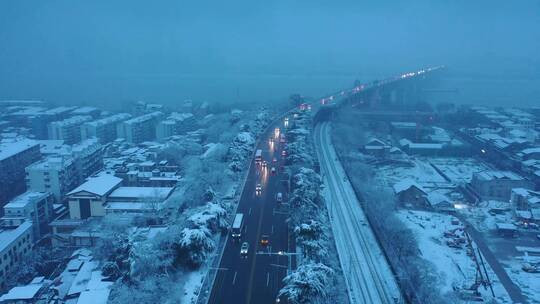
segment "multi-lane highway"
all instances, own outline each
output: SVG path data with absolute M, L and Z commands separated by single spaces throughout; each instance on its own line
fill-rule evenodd
M 237 212 L 244 214 L 244 221 L 241 239 L 236 240 L 228 236 L 210 295 L 209 303 L 223 304 L 262 303 L 275 303 L 277 295 L 282 285 L 282 280 L 287 275 L 288 257 L 277 252 L 289 252 L 294 247 L 290 240 L 286 221 L 287 215 L 283 205 L 277 202 L 276 196 L 280 191 L 283 195 L 283 202 L 287 201 L 286 185 L 283 181 L 284 177 L 282 168 L 284 164 L 284 158 L 282 154 L 285 144 L 280 142 L 279 135 L 275 133 L 275 128 L 279 128 L 281 134 L 286 128 L 284 121 L 280 121 L 270 127 L 266 133 L 262 135 L 256 149 L 262 150 L 262 160 L 267 163 L 266 167 L 254 160 L 250 167 L 245 185 L 239 201 Z M 241 256 L 240 250 L 242 242 L 247 242 L 249 246 L 247 257 Z M 269 241 L 268 246 L 260 243 L 262 235 L 268 235 Z M 256 188 L 257 184 L 261 184 L 262 192 L 257 194 Z M 276 173 L 272 174 L 272 167 L 276 168 Z
M 276 297 L 282 285 L 282 279 L 287 275 L 288 257 L 277 252 L 294 252 L 294 238 L 290 237 L 286 221 L 287 215 L 276 199 L 276 193 L 283 192 L 283 201 L 287 202 L 286 186 L 283 182 L 284 176 L 281 169 L 284 164 L 284 159 L 281 155 L 285 145 L 277 138 L 273 143 L 268 140 L 274 136 L 275 127 L 283 132 L 286 128 L 283 120 L 271 126 L 262 136 L 256 148 L 262 150 L 262 159 L 268 163 L 266 169 L 252 161 L 236 213 L 244 213 L 244 223 L 241 240 L 235 240 L 228 236 L 212 287 L 208 302 L 213 304 L 276 303 Z M 342 169 L 328 140 L 328 125 L 322 125 L 315 131 L 319 159 L 326 176 L 325 181 L 330 192 L 329 203 L 329 211 L 332 217 L 332 226 L 343 270 L 349 290 L 349 297 L 352 303 L 394 303 L 401 300 L 398 287 L 369 227 L 363 225 L 366 220 L 350 187 L 339 175 Z M 395 77 L 360 85 L 323 97 L 311 105 L 304 104 L 315 114 L 321 107 L 338 105 L 350 96 L 406 79 L 423 76 L 444 67 L 434 67 L 400 75 Z M 240 251 L 243 242 L 247 242 L 249 246 L 247 257 L 241 256 Z M 265 247 L 260 242 L 263 235 L 269 235 L 269 244 Z M 262 192 L 257 194 L 256 187 L 259 183 L 262 187 Z M 278 170 L 275 175 L 271 174 L 272 165 Z

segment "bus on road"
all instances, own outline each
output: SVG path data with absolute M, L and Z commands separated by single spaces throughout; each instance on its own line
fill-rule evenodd
M 255 155 L 255 160 L 257 163 L 261 163 L 262 161 L 262 151 L 261 149 L 257 149 Z
M 242 230 L 243 226 L 243 214 L 241 213 L 237 213 L 234 219 L 234 221 L 232 227 L 231 235 L 233 238 L 234 239 L 240 239 L 241 237 Z

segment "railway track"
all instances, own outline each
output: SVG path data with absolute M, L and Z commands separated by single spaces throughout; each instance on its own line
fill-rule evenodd
M 368 241 L 365 232 L 368 227 L 363 227 L 360 223 L 367 223 L 365 217 L 358 208 L 353 208 L 352 204 L 357 204 L 356 199 L 352 202 L 350 197 L 355 194 L 344 190 L 342 178 L 336 167 L 332 165 L 333 159 L 329 144 L 327 140 L 328 124 L 324 123 L 316 128 L 315 136 L 320 148 L 319 157 L 324 159 L 323 169 L 326 174 L 326 179 L 332 185 L 330 193 L 332 200 L 329 204 L 328 208 L 334 219 L 339 222 L 334 227 L 340 230 L 342 239 L 335 241 L 341 243 L 342 248 L 347 248 L 346 252 L 340 254 L 340 259 L 345 275 L 348 287 L 351 292 L 350 298 L 352 303 L 397 303 L 396 299 L 393 294 L 389 294 L 389 290 L 397 288 L 397 284 L 388 285 L 382 277 L 388 276 L 388 270 L 382 273 L 374 259 L 385 258 L 378 254 L 374 254 L 371 247 L 373 243 Z M 347 273 L 345 269 L 351 270 Z M 341 204 L 337 204 L 341 200 Z

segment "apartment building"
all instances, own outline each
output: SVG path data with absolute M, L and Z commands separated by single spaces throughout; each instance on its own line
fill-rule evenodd
M 76 169 L 78 176 L 78 184 L 86 178 L 91 175 L 97 172 L 103 168 L 103 152 L 102 145 L 98 141 L 98 139 L 94 137 L 94 138 L 87 139 L 78 144 L 73 146 L 71 150 L 71 153 L 75 162 Z
M 27 188 L 32 191 L 45 192 L 51 192 L 54 196 L 57 202 L 62 202 L 66 193 L 76 187 L 79 182 L 79 178 L 73 158 L 69 157 L 49 157 L 49 158 L 31 165 L 26 168 L 26 178 Z
M 26 188 L 25 183 L 25 168 L 31 164 L 40 160 L 41 156 L 40 147 L 36 141 L 26 139 L 8 142 L 0 142 L 0 207 L 15 196 L 24 192 Z
M 16 227 L 6 228 L 0 228 L 0 288 L 4 288 L 9 277 L 8 276 L 10 271 L 17 263 L 21 261 L 23 257 L 31 252 L 33 244 L 32 232 L 32 223 L 29 221 L 25 221 Z
M 20 225 L 25 221 L 32 221 L 33 225 L 33 238 L 37 240 L 44 236 L 49 230 L 48 224 L 53 220 L 53 208 L 54 196 L 49 192 L 38 192 L 28 191 L 16 197 L 4 206 L 4 215 L 1 219 L 1 227 L 16 227 Z
M 118 135 L 117 131 L 118 127 L 122 122 L 127 120 L 133 117 L 129 114 L 125 113 L 120 113 L 111 116 L 88 122 L 85 122 L 81 127 L 81 136 L 83 140 L 88 139 L 94 137 L 98 138 L 99 142 L 103 144 L 111 142 L 117 139 Z
M 195 118 L 193 114 L 189 113 L 178 113 L 174 112 L 169 115 L 167 119 L 159 122 L 156 128 L 156 137 L 160 140 L 174 135 L 178 135 L 195 129 Z
M 80 126 L 84 123 L 93 119 L 92 116 L 86 115 L 80 115 L 78 116 L 74 116 L 64 120 L 52 122 L 48 125 L 48 135 L 49 139 L 58 140 L 64 140 L 66 144 L 73 144 L 79 142 L 81 139 L 81 135 Z
M 118 129 L 118 136 L 125 138 L 126 141 L 132 143 L 137 143 L 154 140 L 156 137 L 156 127 L 163 114 L 162 112 L 157 111 L 151 113 L 136 117 L 123 122 Z

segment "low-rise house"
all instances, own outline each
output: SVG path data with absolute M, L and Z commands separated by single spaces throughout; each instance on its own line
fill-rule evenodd
M 509 171 L 486 170 L 481 172 L 474 173 L 471 182 L 471 187 L 482 200 L 496 200 L 509 202 L 511 193 L 512 188 L 521 188 L 532 189 L 533 185 L 532 182 L 513 172 Z
M 531 222 L 540 223 L 540 192 L 534 191 L 528 189 L 520 188 L 515 188 L 511 190 L 511 195 L 510 202 L 514 210 L 517 220 L 524 222 Z
M 101 174 L 97 176 L 90 177 L 87 181 L 68 193 L 69 209 L 70 219 L 84 219 L 97 216 L 105 216 L 105 211 L 104 206 L 108 196 L 111 193 L 120 186 L 122 179 L 109 174 Z
M 380 140 L 376 138 L 372 138 L 364 145 L 362 151 L 366 154 L 377 156 L 383 156 L 388 152 L 391 147 L 391 146 Z
M 0 303 L 5 304 L 12 304 L 39 303 L 44 304 L 48 303 L 49 297 L 48 293 L 46 291 L 50 284 L 50 282 L 42 279 L 42 277 L 34 279 L 30 284 L 23 286 L 16 286 L 9 290 L 9 292 L 1 296 L 0 297 Z
M 427 193 L 425 189 L 413 180 L 409 179 L 406 179 L 394 184 L 393 189 L 395 195 L 399 202 L 403 204 L 409 204 L 416 207 L 427 207 L 430 205 L 427 201 Z

